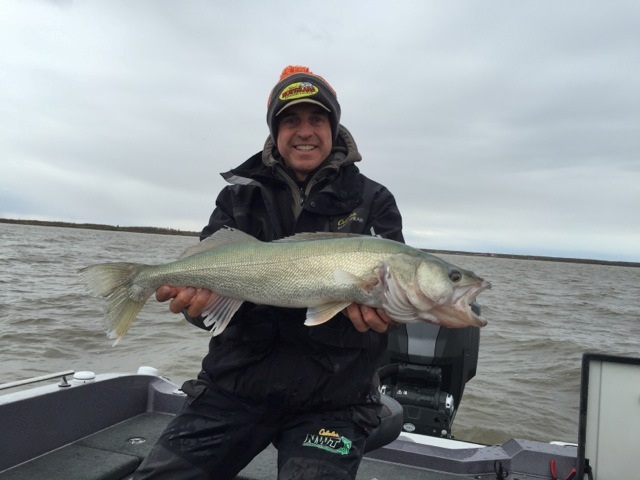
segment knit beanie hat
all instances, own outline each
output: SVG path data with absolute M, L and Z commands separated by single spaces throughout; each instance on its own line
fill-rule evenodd
M 268 100 L 267 121 L 273 141 L 277 143 L 277 131 L 278 123 L 277 116 L 284 110 L 293 105 L 305 102 L 317 104 L 328 111 L 334 141 L 337 137 L 340 118 L 340 106 L 335 92 L 328 82 L 318 75 L 312 73 L 306 66 L 287 66 L 282 72 L 279 81 L 272 90 Z

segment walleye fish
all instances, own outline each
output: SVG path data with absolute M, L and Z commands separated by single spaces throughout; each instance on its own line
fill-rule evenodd
M 206 288 L 217 294 L 205 312 L 205 324 L 212 327 L 212 335 L 220 334 L 244 301 L 281 307 L 307 308 L 305 326 L 319 325 L 329 320 L 353 302 L 383 309 L 398 323 L 426 322 L 453 328 L 486 325 L 486 320 L 471 311 L 470 305 L 479 293 L 491 287 L 490 283 L 470 272 L 420 250 L 395 241 L 364 235 L 326 233 L 304 233 L 272 242 L 263 242 L 237 229 L 224 228 L 185 253 L 179 260 L 161 265 L 147 265 L 131 263 L 110 263 L 93 265 L 79 270 L 91 293 L 104 298 L 107 304 L 106 323 L 109 338 L 122 339 L 140 310 L 158 287 L 165 285 Z

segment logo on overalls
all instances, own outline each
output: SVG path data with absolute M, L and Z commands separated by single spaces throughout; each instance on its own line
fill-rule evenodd
M 322 429 L 316 434 L 307 434 L 302 446 L 316 447 L 334 454 L 348 455 L 352 445 L 352 441 L 344 437 L 333 431 Z

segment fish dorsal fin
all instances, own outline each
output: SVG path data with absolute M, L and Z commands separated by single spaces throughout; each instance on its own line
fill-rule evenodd
M 224 227 L 203 240 L 197 245 L 186 250 L 179 258 L 181 259 L 203 253 L 213 249 L 228 245 L 234 245 L 251 242 L 261 242 L 258 239 L 240 230 L 228 227 Z
M 295 234 L 295 235 L 276 240 L 274 242 L 282 243 L 293 242 L 299 242 L 319 240 L 354 238 L 363 238 L 361 237 L 372 238 L 368 235 L 348 233 L 324 232 L 305 232 Z

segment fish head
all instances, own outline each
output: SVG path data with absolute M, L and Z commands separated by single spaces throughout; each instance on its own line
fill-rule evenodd
M 412 323 L 422 321 L 451 328 L 460 328 L 470 326 L 484 326 L 488 322 L 472 310 L 471 305 L 481 292 L 491 287 L 490 283 L 468 270 L 460 268 L 432 255 L 423 252 L 419 255 L 398 255 L 386 260 L 382 284 L 385 288 L 385 301 L 383 307 L 394 320 L 400 323 Z
M 460 328 L 470 326 L 482 327 L 486 325 L 487 321 L 472 310 L 471 305 L 482 291 L 491 288 L 491 284 L 471 271 L 460 268 L 436 257 L 422 259 L 416 270 L 416 285 L 423 296 L 433 301 L 431 309 L 424 312 L 418 311 L 418 315 L 421 319 L 450 328 Z

